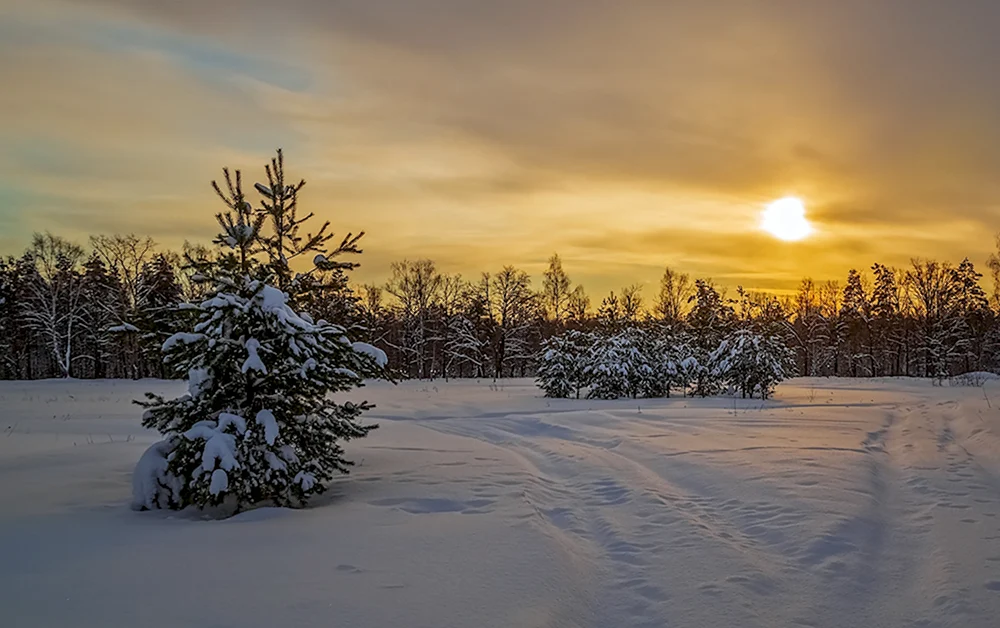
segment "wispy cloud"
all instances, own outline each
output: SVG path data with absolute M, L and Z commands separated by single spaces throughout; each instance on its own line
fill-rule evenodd
M 786 289 L 799 275 L 839 276 L 851 265 L 902 264 L 912 255 L 984 257 L 999 227 L 1000 83 L 992 65 L 1000 53 L 1000 7 L 989 1 L 796 2 L 624 3 L 606 1 L 296 0 L 287 3 L 118 0 L 72 2 L 13 0 L 0 10 L 0 78 L 17 90 L 0 90 L 0 247 L 13 252 L 35 229 L 148 231 L 168 244 L 211 235 L 213 201 L 207 182 L 225 164 L 256 171 L 275 146 L 285 146 L 293 169 L 309 179 L 306 202 L 344 230 L 369 230 L 362 280 L 379 277 L 394 258 L 430 256 L 450 270 L 472 272 L 510 262 L 537 270 L 552 251 L 562 251 L 571 272 L 602 290 L 633 280 L 653 282 L 666 262 L 731 283 Z M 766 240 L 755 228 L 756 213 L 767 200 L 792 193 L 805 197 L 821 236 L 797 245 Z

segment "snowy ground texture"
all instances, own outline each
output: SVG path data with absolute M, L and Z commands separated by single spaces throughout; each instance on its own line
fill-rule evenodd
M 671 399 L 609 402 L 545 400 L 529 381 L 378 384 L 364 389 L 383 428 L 347 449 L 362 465 L 314 507 L 300 512 L 263 508 L 223 521 L 205 521 L 189 514 L 129 511 L 131 468 L 155 435 L 139 427 L 139 409 L 129 403 L 146 390 L 179 393 L 184 384 L 167 382 L 0 382 L 0 625 L 7 627 L 298 627 L 623 627 L 931 626 L 994 627 L 1000 625 L 1000 381 L 987 382 L 985 388 L 935 387 L 921 380 L 798 380 L 780 386 L 775 401 Z

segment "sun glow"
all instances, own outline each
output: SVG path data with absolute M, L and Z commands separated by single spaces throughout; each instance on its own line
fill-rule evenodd
M 805 208 L 803 202 L 795 197 L 786 197 L 774 201 L 767 205 L 762 214 L 761 229 L 782 240 L 789 241 L 798 241 L 807 237 L 813 232 L 813 228 L 805 216 Z

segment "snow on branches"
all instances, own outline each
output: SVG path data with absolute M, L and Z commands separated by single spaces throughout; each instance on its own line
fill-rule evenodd
M 537 379 L 539 387 L 543 389 L 546 397 L 564 398 L 572 396 L 579 398 L 581 389 L 588 384 L 585 369 L 589 352 L 594 340 L 592 335 L 570 329 L 563 334 L 549 338 L 543 345 L 542 350 L 538 358 Z
M 788 372 L 794 367 L 794 353 L 778 337 L 759 334 L 742 328 L 725 337 L 716 350 L 712 352 L 710 359 L 719 375 L 744 397 L 759 396 L 764 399 L 768 398 L 776 385 L 786 377 Z
M 188 394 L 172 400 L 149 394 L 142 425 L 158 430 L 165 438 L 145 453 L 135 470 L 133 505 L 138 509 L 200 507 L 227 503 L 239 508 L 265 501 L 281 506 L 301 506 L 309 496 L 321 492 L 336 473 L 347 473 L 350 464 L 340 443 L 365 436 L 377 425 L 359 423 L 360 415 L 371 406 L 365 402 L 335 402 L 330 395 L 360 387 L 365 379 L 383 377 L 386 355 L 368 343 L 351 343 L 344 326 L 313 318 L 296 309 L 299 282 L 291 279 L 287 263 L 290 253 L 306 249 L 318 251 L 317 257 L 352 251 L 326 252 L 312 239 L 304 246 L 295 234 L 303 219 L 283 220 L 278 205 L 283 198 L 290 207 L 301 184 L 292 189 L 276 185 L 281 166 L 280 155 L 268 172 L 270 181 L 262 208 L 255 210 L 244 200 L 239 173 L 226 177 L 229 194 L 220 193 L 232 211 L 218 216 L 223 233 L 215 240 L 224 250 L 213 262 L 200 262 L 198 272 L 215 285 L 203 302 L 186 306 L 185 312 L 194 319 L 193 328 L 170 336 L 162 345 L 165 366 L 188 379 Z M 287 232 L 263 235 L 267 225 Z
M 645 329 L 636 325 L 619 331 L 593 334 L 571 330 L 547 340 L 538 357 L 538 385 L 548 397 L 579 397 L 581 390 L 587 389 L 587 397 L 603 399 L 668 397 L 674 389 L 685 395 L 706 397 L 720 394 L 728 387 L 744 396 L 769 397 L 776 385 L 794 369 L 791 352 L 780 338 L 760 334 L 747 329 L 739 329 L 723 337 L 714 350 L 704 351 L 685 333 L 678 333 L 666 327 Z

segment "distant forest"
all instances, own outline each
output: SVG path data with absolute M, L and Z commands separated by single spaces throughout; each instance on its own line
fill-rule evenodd
M 510 265 L 470 280 L 440 272 L 430 259 L 392 263 L 389 280 L 381 285 L 351 285 L 346 270 L 329 270 L 308 304 L 309 315 L 347 326 L 354 339 L 372 343 L 387 352 L 394 374 L 401 378 L 502 377 L 534 375 L 539 348 L 546 339 L 567 329 L 612 332 L 630 327 L 666 326 L 694 337 L 717 337 L 736 327 L 750 325 L 778 332 L 795 354 L 799 375 L 939 377 L 1000 367 L 1000 296 L 997 292 L 1000 258 L 994 254 L 987 262 L 994 284 L 991 296 L 981 287 L 982 276 L 967 258 L 958 264 L 916 259 L 905 270 L 874 263 L 869 272 L 849 271 L 845 283 L 803 281 L 794 296 L 779 296 L 740 289 L 728 296 L 707 280 L 696 280 L 667 267 L 654 300 L 646 301 L 635 284 L 593 302 L 582 286 L 573 284 L 555 254 L 537 287 L 527 273 Z M 159 345 L 176 330 L 173 313 L 179 304 L 202 300 L 206 287 L 192 279 L 184 258 L 212 256 L 212 249 L 186 245 L 183 251 L 162 250 L 148 237 L 117 235 L 91 237 L 87 248 L 50 234 L 37 234 L 23 255 L 0 260 L 0 379 L 171 377 L 162 364 Z
M 987 261 L 993 284 L 990 297 L 981 286 L 982 276 L 967 257 L 959 265 L 915 258 L 905 270 L 874 263 L 868 273 L 850 269 L 844 284 L 803 280 L 795 295 L 781 296 L 738 288 L 730 297 L 709 279 L 694 279 L 667 266 L 653 301 L 645 302 L 640 284 L 633 284 L 593 302 L 582 285 L 574 285 L 555 253 L 536 288 L 526 272 L 509 265 L 471 279 L 440 272 L 430 259 L 393 262 L 385 284 L 354 285 L 348 278 L 357 263 L 330 261 L 325 254 L 361 253 L 357 245 L 364 234 L 348 235 L 338 249 L 327 249 L 329 222 L 307 237 L 293 235 L 314 216 L 293 217 L 305 180 L 287 186 L 281 150 L 264 170 L 269 184 L 254 184 L 266 210 L 279 189 L 286 212 L 273 220 L 289 233 L 291 257 L 315 251 L 314 268 L 293 278 L 289 258 L 283 258 L 287 275 L 275 279 L 296 285 L 296 306 L 313 318 L 341 325 L 353 340 L 369 342 L 387 353 L 390 371 L 396 378 L 495 378 L 536 375 L 543 344 L 565 332 L 595 332 L 591 338 L 657 337 L 668 344 L 700 347 L 703 359 L 732 333 L 752 332 L 765 344 L 792 349 L 797 374 L 816 376 L 911 376 L 940 378 L 962 373 L 1000 368 L 1000 234 L 996 251 Z M 198 270 L 226 265 L 233 236 L 218 235 L 211 246 L 185 244 L 181 252 L 162 249 L 149 237 L 116 234 L 91 236 L 86 247 L 50 233 L 35 234 L 28 249 L 19 257 L 0 258 L 0 379 L 77 378 L 167 378 L 179 375 L 164 367 L 161 348 L 166 339 L 184 328 L 194 307 L 211 296 L 212 282 Z M 257 222 L 239 227 L 259 232 L 269 211 L 254 211 L 241 190 L 241 172 L 223 169 L 227 194 L 216 180 L 211 184 L 221 201 L 238 215 L 258 215 Z M 227 224 L 222 213 L 216 216 L 225 230 Z

